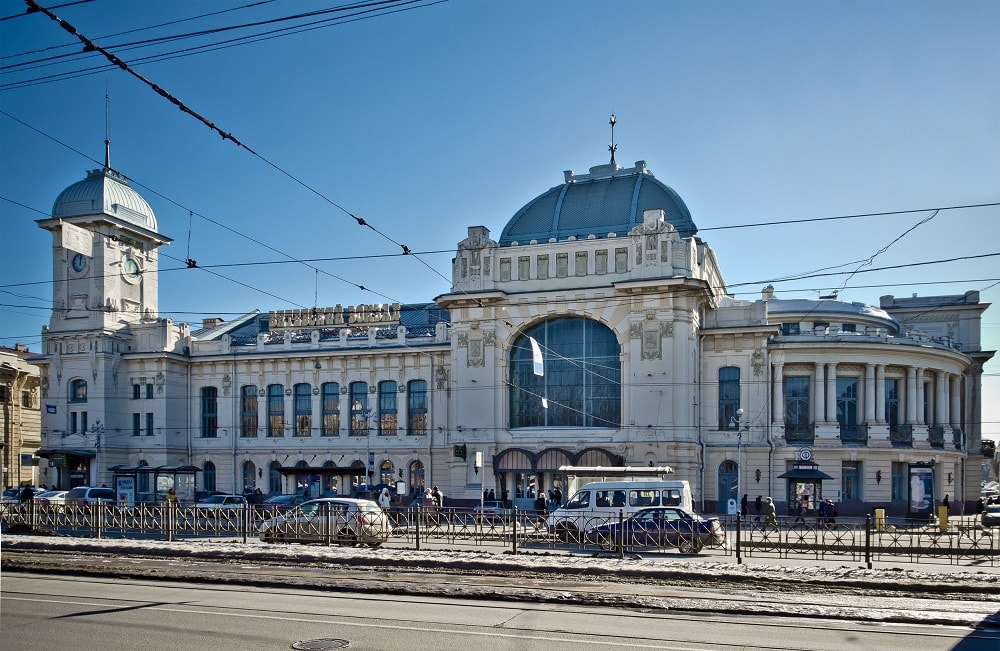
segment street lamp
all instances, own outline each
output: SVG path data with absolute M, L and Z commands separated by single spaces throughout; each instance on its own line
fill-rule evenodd
M 364 420 L 364 427 L 366 442 L 366 449 L 365 466 L 366 470 L 365 477 L 365 489 L 369 489 L 372 471 L 373 462 L 370 443 L 370 435 L 369 420 L 373 410 L 363 405 L 359 399 L 355 402 L 353 407 L 356 414 Z
M 742 504 L 741 473 L 742 473 L 741 452 L 742 433 L 741 420 L 744 413 L 744 409 L 738 408 L 735 416 L 731 418 L 731 423 L 736 425 L 737 445 L 737 493 L 736 498 L 739 504 Z

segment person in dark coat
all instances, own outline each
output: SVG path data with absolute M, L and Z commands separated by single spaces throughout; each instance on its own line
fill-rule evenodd
M 755 507 L 757 515 L 761 515 L 763 507 L 763 497 L 760 495 L 758 495 L 755 501 Z
M 976 505 L 976 511 L 975 511 L 977 515 L 982 513 L 985 509 L 985 506 L 984 501 L 982 497 L 980 497 Z
M 19 496 L 19 503 L 23 504 L 31 502 L 34 496 L 34 492 L 31 487 L 26 485 L 22 490 Z
M 536 512 L 537 521 L 535 525 L 536 529 L 539 528 L 545 524 L 547 509 L 546 500 L 543 492 L 541 490 L 534 501 L 534 508 Z
M 745 493 L 742 497 L 740 502 L 741 510 L 742 514 L 746 515 L 748 510 L 748 494 Z

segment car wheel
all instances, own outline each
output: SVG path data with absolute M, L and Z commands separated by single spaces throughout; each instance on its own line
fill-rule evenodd
M 346 527 L 341 529 L 338 535 L 337 540 L 338 543 L 343 546 L 356 546 L 358 543 L 357 537 L 353 531 Z
M 572 542 L 577 540 L 579 536 L 577 529 L 573 525 L 566 523 L 560 523 L 556 528 L 556 534 L 559 540 L 563 542 Z
M 699 554 L 702 549 L 702 545 L 701 541 L 694 541 L 685 539 L 680 541 L 678 548 L 681 553 L 686 554 Z

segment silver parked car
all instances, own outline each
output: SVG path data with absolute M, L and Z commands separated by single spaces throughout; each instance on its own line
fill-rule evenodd
M 327 540 L 344 545 L 362 544 L 375 548 L 386 541 L 392 528 L 390 520 L 378 504 L 368 499 L 339 498 L 316 499 L 306 502 L 262 523 L 259 536 L 263 542 L 323 542 Z

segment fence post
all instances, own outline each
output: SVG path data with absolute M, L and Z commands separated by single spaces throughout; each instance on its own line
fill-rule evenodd
M 518 513 L 518 509 L 515 505 L 513 509 L 512 530 L 512 551 L 515 556 L 517 552 L 517 535 Z
M 423 514 L 423 508 L 421 504 L 415 507 L 411 507 L 411 518 L 415 523 L 415 548 L 418 552 L 420 549 L 420 525 Z
M 618 520 L 618 532 L 619 540 L 618 542 L 619 558 L 624 559 L 625 537 L 623 521 L 624 521 L 623 509 L 619 509 Z
M 736 517 L 736 545 L 735 547 L 737 564 L 742 564 L 741 534 L 742 528 L 742 513 L 737 510 Z
M 865 542 L 865 557 L 867 569 L 872 569 L 871 550 L 872 517 L 869 513 L 866 517 Z
M 317 511 L 319 517 L 321 518 L 320 523 L 321 531 L 325 546 L 330 546 L 332 543 L 332 530 L 330 521 L 331 511 L 331 506 L 329 502 L 321 502 L 320 507 Z
M 247 544 L 248 531 L 249 527 L 250 506 L 249 502 L 245 498 L 244 504 L 242 528 L 243 540 L 243 544 Z

